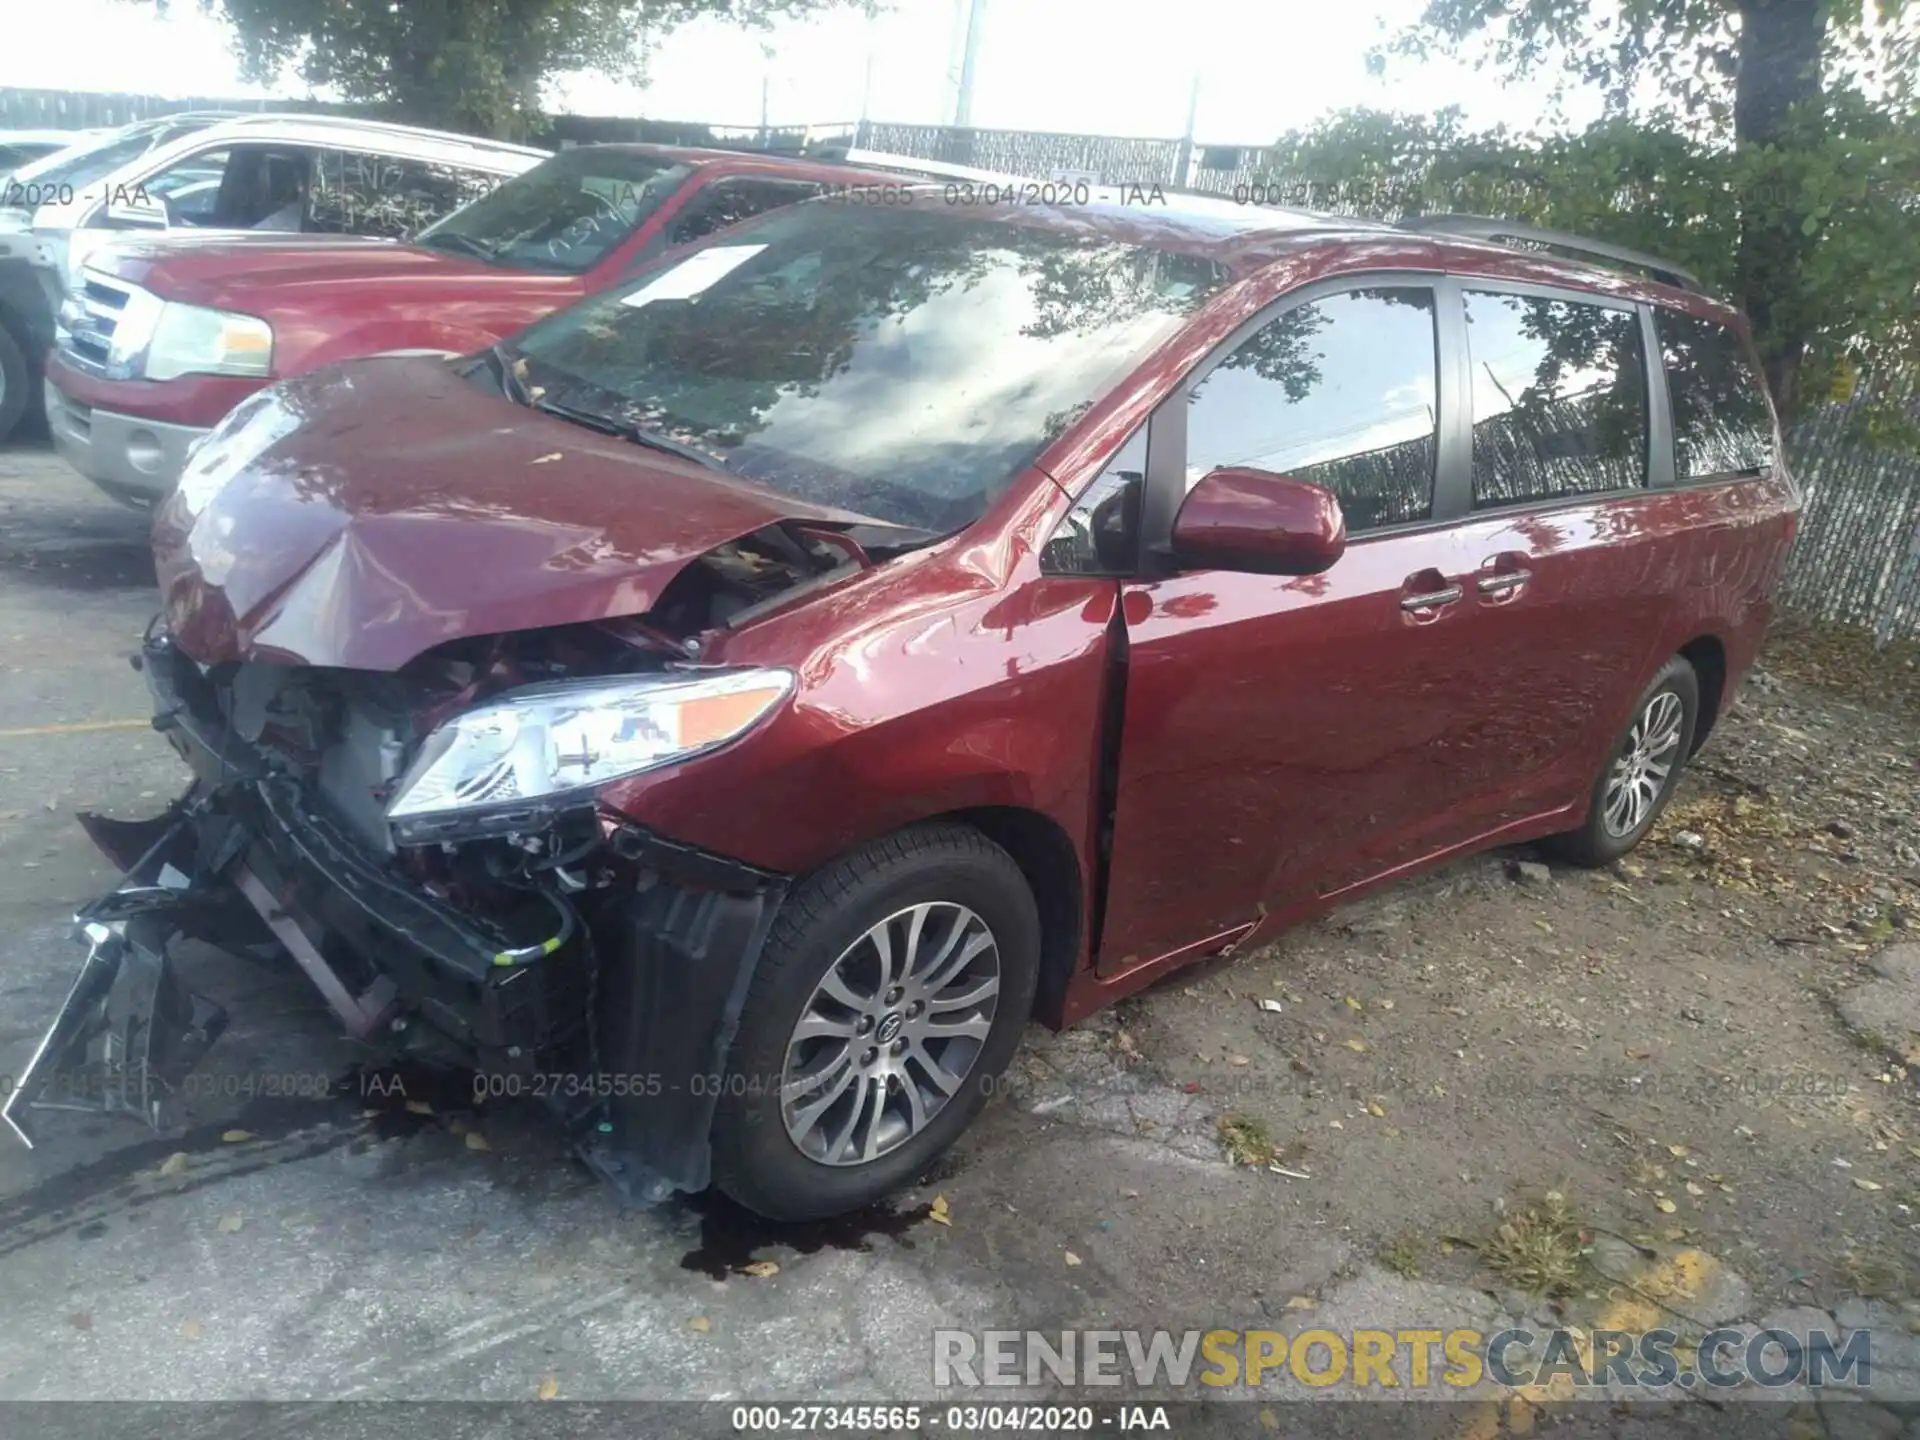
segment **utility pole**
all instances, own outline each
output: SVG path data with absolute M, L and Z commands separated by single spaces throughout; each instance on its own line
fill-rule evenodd
M 1174 186 L 1185 188 L 1188 184 L 1192 164 L 1198 106 L 1201 87 L 1200 73 L 1197 68 L 1192 75 L 1186 121 L 1176 163 L 1176 173 L 1171 180 Z
M 769 121 L 770 106 L 769 99 L 771 70 L 774 53 L 773 47 L 763 42 L 760 47 L 763 58 L 763 65 L 761 89 L 758 149 L 767 149 L 770 132 Z
M 953 121 L 955 128 L 970 128 L 972 124 L 972 103 L 979 49 L 987 0 L 962 0 L 969 5 L 963 42 L 959 82 Z
M 858 121 L 860 129 L 856 132 L 864 141 L 864 129 L 869 120 L 874 69 L 874 32 L 876 21 L 876 5 L 871 0 L 864 7 L 866 26 L 866 38 L 862 92 Z

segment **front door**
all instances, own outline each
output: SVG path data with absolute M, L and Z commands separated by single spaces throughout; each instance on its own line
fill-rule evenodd
M 1287 300 L 1238 335 L 1154 416 L 1154 445 L 1183 428 L 1186 486 L 1217 466 L 1249 465 L 1325 484 L 1340 497 L 1351 539 L 1346 555 L 1324 575 L 1292 579 L 1204 570 L 1128 584 L 1125 597 L 1129 654 L 1100 970 L 1109 976 L 1378 871 L 1381 856 L 1435 848 L 1467 836 L 1485 770 L 1483 712 L 1469 590 L 1460 584 L 1447 511 L 1464 508 L 1465 428 L 1458 423 L 1457 315 L 1436 304 L 1436 292 L 1458 305 L 1450 283 L 1412 277 L 1319 287 Z

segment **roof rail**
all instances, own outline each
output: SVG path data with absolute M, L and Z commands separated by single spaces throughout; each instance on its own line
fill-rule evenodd
M 389 121 L 322 112 L 292 111 L 227 112 L 220 123 L 249 127 L 293 124 L 358 133 L 415 137 L 451 143 L 481 151 L 546 157 L 551 153 L 539 148 L 467 134 L 426 128 Z
M 1519 240 L 1610 260 L 1643 270 L 1659 281 L 1694 293 L 1704 293 L 1704 288 L 1693 274 L 1651 254 L 1565 232 L 1514 221 L 1465 214 L 1439 214 L 1409 217 L 1398 222 L 1398 229 L 1492 242 Z

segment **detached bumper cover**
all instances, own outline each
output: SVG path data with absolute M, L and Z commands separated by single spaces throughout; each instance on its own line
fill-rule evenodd
M 144 646 L 142 664 L 156 702 L 156 725 L 195 770 L 196 783 L 162 820 L 135 825 L 82 817 L 99 847 L 128 871 L 120 887 L 76 916 L 90 949 L 74 987 L 4 1115 L 29 1144 L 42 1111 L 80 1108 L 164 1123 L 163 1100 L 220 1034 L 226 1016 L 182 986 L 166 956 L 167 941 L 179 933 L 229 948 L 278 944 L 307 974 L 353 1036 L 533 1082 L 490 1091 L 544 1095 L 589 1164 L 633 1203 L 706 1187 L 709 1177 L 708 1135 L 745 993 L 786 886 L 783 879 L 627 829 L 619 851 L 643 857 L 652 881 L 639 890 L 555 898 L 555 936 L 534 946 L 436 897 L 351 837 L 224 723 L 216 695 L 198 667 L 161 635 Z
M 170 914 L 178 902 L 173 886 L 187 877 L 171 861 L 188 839 L 189 820 L 174 819 L 138 868 L 166 882 L 146 885 L 133 878 L 77 917 L 89 950 L 62 1008 L 0 1112 L 0 1118 L 29 1147 L 37 1141 L 37 1112 L 61 1110 L 123 1115 L 160 1125 L 163 1101 L 220 1036 L 228 1019 L 223 1009 L 185 989 L 167 957 L 166 943 L 177 927 Z

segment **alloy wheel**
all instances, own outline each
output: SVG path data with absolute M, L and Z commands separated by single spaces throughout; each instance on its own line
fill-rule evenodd
M 920 1133 L 962 1088 L 991 1032 L 1001 988 L 1000 954 L 995 937 L 984 921 L 968 907 L 950 902 L 923 902 L 899 911 L 874 925 L 843 951 L 817 983 L 788 1039 L 782 1076 L 781 1113 L 790 1139 L 803 1154 L 820 1163 L 838 1166 L 863 1164 L 884 1156 Z
M 1631 728 L 1622 750 L 1611 766 L 1603 802 L 1603 822 L 1609 834 L 1620 838 L 1633 833 L 1647 820 L 1666 785 L 1675 763 L 1685 717 L 1685 707 L 1678 693 L 1664 689 L 1651 698 Z

